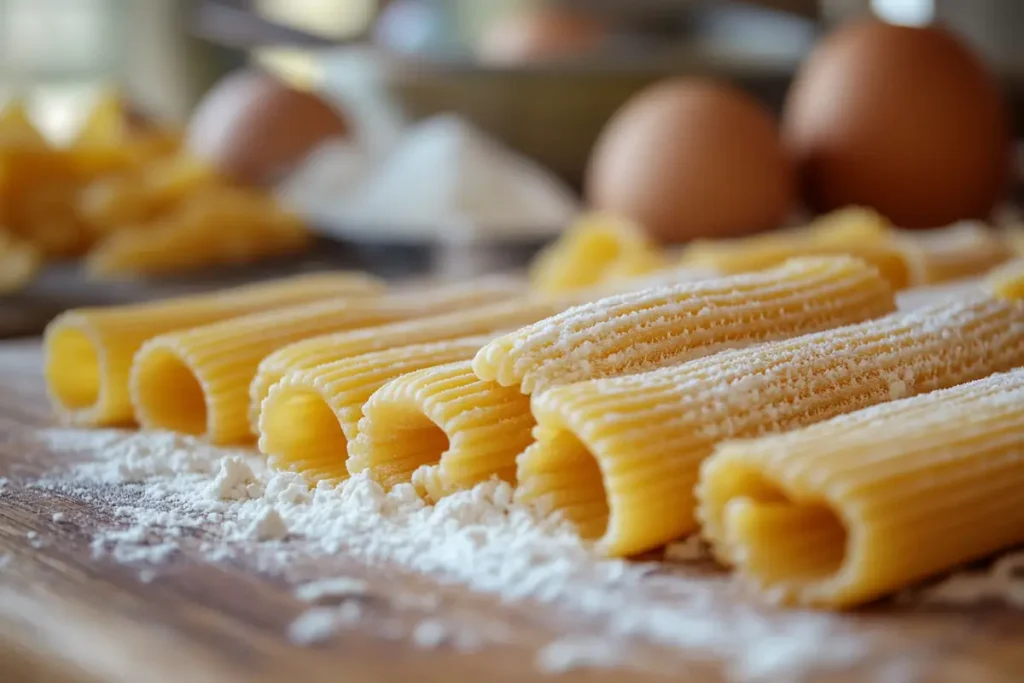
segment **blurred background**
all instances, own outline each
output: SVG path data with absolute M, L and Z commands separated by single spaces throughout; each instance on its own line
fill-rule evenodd
M 615 112 L 637 92 L 668 77 L 697 76 L 733 84 L 780 116 L 794 76 L 823 35 L 868 13 L 898 25 L 943 24 L 962 40 L 995 78 L 1014 133 L 1024 124 L 1024 50 L 1017 36 L 1024 27 L 1024 4 L 1010 0 L 782 0 L 724 2 L 676 0 L 0 0 L 0 100 L 7 104 L 0 126 L 0 143 L 16 150 L 27 145 L 23 116 L 45 136 L 49 157 L 10 155 L 0 174 L 7 184 L 7 259 L 0 258 L 0 281 L 32 271 L 0 298 L 0 336 L 34 332 L 58 310 L 74 305 L 142 299 L 330 264 L 367 269 L 397 277 L 470 273 L 522 266 L 588 205 L 587 176 L 598 138 Z M 60 199 L 74 206 L 75 239 L 60 239 L 58 248 L 33 238 L 41 199 L 23 210 L 16 204 L 33 192 L 53 205 L 53 177 L 75 186 Z M 311 237 L 298 239 L 285 217 L 271 218 L 266 198 L 300 217 Z M 217 179 L 182 159 L 181 149 L 211 168 Z M 999 206 L 1010 205 L 1018 188 L 1015 174 Z M 141 224 L 159 224 L 143 243 Z M 283 97 L 266 82 L 268 78 L 290 93 Z M 137 253 L 170 255 L 166 263 Z M 294 98 L 309 93 L 320 104 Z

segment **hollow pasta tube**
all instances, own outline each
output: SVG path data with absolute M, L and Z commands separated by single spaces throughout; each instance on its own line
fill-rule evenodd
M 259 421 L 259 449 L 268 456 L 271 466 L 301 472 L 312 481 L 326 480 L 334 483 L 349 477 L 346 466 L 348 441 L 356 437 L 358 423 L 363 414 L 363 405 L 377 389 L 389 381 L 407 373 L 454 361 L 471 359 L 474 353 L 492 337 L 480 336 L 390 348 L 287 373 L 282 380 L 272 386 L 262 406 Z
M 740 574 L 772 601 L 830 608 L 848 608 L 867 602 L 927 577 L 1024 541 L 1024 513 L 1019 494 L 1024 487 L 1024 370 L 1016 370 L 948 389 L 873 407 L 786 434 L 721 444 L 703 466 L 697 494 L 704 535 L 710 540 L 718 556 L 735 565 Z
M 724 353 L 654 372 L 557 387 L 534 397 L 531 409 L 537 420 L 536 441 L 518 459 L 519 498 L 559 512 L 576 523 L 582 535 L 598 540 L 598 548 L 609 555 L 627 555 L 651 549 L 697 529 L 693 491 L 701 463 L 721 441 L 787 431 L 876 404 L 971 381 L 1024 363 L 1024 302 L 996 299 L 981 295 L 797 338 Z
M 318 335 L 343 330 L 374 326 L 393 321 L 440 313 L 516 295 L 520 292 L 519 284 L 501 277 L 392 295 L 365 302 L 328 301 L 252 315 L 156 337 L 147 341 L 137 353 L 130 373 L 130 388 L 136 419 L 144 428 L 162 428 L 205 437 L 216 444 L 249 442 L 254 436 L 249 419 L 249 390 L 260 362 L 269 354 L 291 343 Z
M 365 274 L 340 272 L 299 276 L 201 294 L 148 303 L 70 310 L 55 318 L 46 329 L 43 342 L 45 379 L 50 400 L 59 417 L 74 424 L 98 426 L 131 423 L 133 415 L 129 392 L 129 372 L 134 354 L 146 340 L 158 335 L 262 311 L 328 299 L 342 301 L 369 299 L 383 291 L 383 284 Z

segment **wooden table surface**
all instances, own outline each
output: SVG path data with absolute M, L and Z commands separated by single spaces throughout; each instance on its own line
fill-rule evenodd
M 716 683 L 729 680 L 721 663 L 694 658 L 681 652 L 657 650 L 641 665 L 622 670 L 579 670 L 554 679 L 538 671 L 533 661 L 538 647 L 574 627 L 572 619 L 555 614 L 556 606 L 500 604 L 496 598 L 434 583 L 408 573 L 373 570 L 351 563 L 345 574 L 368 580 L 371 599 L 364 602 L 371 616 L 412 623 L 420 617 L 386 600 L 396 587 L 442 595 L 443 609 L 486 624 L 498 620 L 510 631 L 508 641 L 464 654 L 445 647 L 425 649 L 359 629 L 346 631 L 315 647 L 299 647 L 286 637 L 289 624 L 307 608 L 284 581 L 244 566 L 184 560 L 173 564 L 149 584 L 139 578 L 139 569 L 92 557 L 89 546 L 92 531 L 104 523 L 109 512 L 73 496 L 29 487 L 32 480 L 53 467 L 52 456 L 18 447 L 25 433 L 51 423 L 40 377 L 40 355 L 36 342 L 0 343 L 0 476 L 10 480 L 0 497 L 0 681 L 13 683 L 114 682 L 120 683 L 320 681 L 375 682 L 490 680 L 629 681 L 685 680 L 691 683 Z M 855 631 L 876 634 L 884 645 L 842 671 L 785 673 L 775 680 L 874 683 L 885 669 L 885 682 L 922 681 L 996 683 L 1024 681 L 1024 612 L 997 605 L 938 609 L 888 604 L 855 614 L 829 617 Z M 905 670 L 882 666 L 910 656 L 915 664 Z M 56 511 L 64 512 L 68 521 L 52 522 Z M 43 543 L 30 541 L 30 531 Z

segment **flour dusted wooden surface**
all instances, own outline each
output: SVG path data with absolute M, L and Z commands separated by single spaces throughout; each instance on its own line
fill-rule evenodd
M 501 604 L 496 598 L 433 582 L 398 569 L 367 568 L 341 558 L 331 564 L 334 577 L 341 562 L 348 576 L 368 581 L 368 595 L 361 599 L 364 617 L 357 626 L 313 647 L 299 647 L 287 639 L 288 626 L 307 608 L 281 578 L 261 574 L 241 560 L 215 565 L 180 557 L 160 568 L 151 582 L 144 582 L 137 567 L 119 565 L 110 559 L 94 559 L 89 547 L 92 530 L 109 522 L 110 511 L 67 495 L 24 486 L 55 465 L 56 455 L 23 448 L 23 435 L 50 422 L 42 387 L 39 351 L 36 343 L 0 344 L 0 476 L 11 479 L 0 498 L 0 680 L 24 683 L 179 681 L 215 682 L 296 680 L 311 683 L 343 680 L 357 682 L 484 680 L 635 681 L 684 680 L 697 683 L 729 681 L 724 663 L 666 648 L 641 647 L 635 661 L 619 669 L 573 671 L 554 680 L 537 670 L 536 650 L 557 637 L 588 630 L 586 622 L 551 605 Z M 1024 612 L 997 605 L 950 608 L 899 606 L 889 603 L 854 614 L 829 617 L 856 636 L 871 636 L 875 645 L 842 671 L 775 672 L 779 681 L 875 682 L 883 665 L 907 660 L 902 681 L 1002 683 L 1024 680 Z M 433 649 L 417 648 L 408 637 L 387 637 L 374 626 L 387 622 L 413 629 L 425 613 L 389 602 L 397 587 L 407 593 L 437 594 L 441 613 L 483 625 L 501 622 L 508 632 L 502 643 L 462 654 L 446 646 Z M 730 589 L 720 574 L 703 568 L 694 571 L 715 595 Z M 763 619 L 781 619 L 786 615 L 765 609 Z

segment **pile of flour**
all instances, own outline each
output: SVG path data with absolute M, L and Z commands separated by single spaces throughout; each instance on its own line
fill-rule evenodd
M 54 429 L 36 433 L 39 447 L 65 455 L 71 468 L 32 484 L 112 509 L 113 523 L 95 532 L 92 543 L 95 556 L 139 566 L 144 581 L 152 578 L 164 563 L 183 553 L 212 563 L 242 556 L 260 570 L 285 576 L 304 559 L 329 556 L 351 558 L 364 564 L 394 567 L 429 576 L 441 590 L 448 583 L 498 596 L 505 603 L 547 603 L 552 614 L 575 620 L 577 635 L 552 640 L 537 652 L 536 665 L 543 671 L 556 672 L 582 666 L 627 666 L 650 659 L 637 655 L 637 648 L 662 648 L 722 663 L 732 680 L 793 680 L 802 672 L 842 668 L 862 660 L 875 640 L 861 632 L 853 633 L 842 619 L 824 613 L 768 610 L 752 601 L 729 599 L 730 582 L 700 568 L 710 565 L 703 546 L 696 539 L 669 547 L 663 563 L 598 559 L 564 522 L 542 518 L 512 500 L 512 488 L 504 482 L 486 482 L 427 507 L 407 484 L 385 492 L 365 476 L 355 476 L 336 488 L 320 485 L 311 489 L 298 474 L 265 469 L 262 458 L 251 451 L 216 448 L 176 434 Z M 296 582 L 296 596 L 312 605 L 292 626 L 290 636 L 298 643 L 315 643 L 342 629 L 365 625 L 359 599 L 368 585 L 354 576 L 321 576 Z M 450 646 L 464 651 L 507 638 L 509 630 L 501 622 L 461 624 L 454 617 L 438 618 L 439 596 L 419 592 L 394 598 L 428 613 L 408 637 L 420 647 Z M 896 668 L 930 653 L 901 653 Z M 326 596 L 335 598 L 330 606 L 316 604 Z

